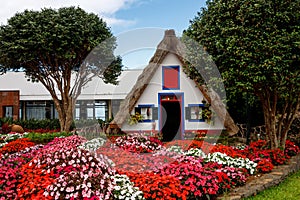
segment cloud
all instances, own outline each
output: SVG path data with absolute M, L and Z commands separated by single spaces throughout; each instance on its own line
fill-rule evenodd
M 7 20 L 13 16 L 18 12 L 22 12 L 26 9 L 31 10 L 39 10 L 46 7 L 56 8 L 72 6 L 78 6 L 88 12 L 92 12 L 99 15 L 106 21 L 109 26 L 116 25 L 121 25 L 125 26 L 134 24 L 135 22 L 134 20 L 130 20 L 118 19 L 113 16 L 118 11 L 122 9 L 127 9 L 134 4 L 138 2 L 138 0 L 25 0 L 27 1 L 19 0 L 9 0 L 7 1 L 1 2 L 0 13 L 0 24 L 7 24 Z
M 112 17 L 101 16 L 106 23 L 111 26 L 119 26 L 126 27 L 136 24 L 137 21 L 135 20 L 129 20 L 119 19 Z

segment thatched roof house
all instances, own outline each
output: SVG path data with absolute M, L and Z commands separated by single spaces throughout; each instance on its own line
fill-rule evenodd
M 124 131 L 146 131 L 166 132 L 175 131 L 172 137 L 176 135 L 182 138 L 185 131 L 201 131 L 209 129 L 216 129 L 220 130 L 226 128 L 231 135 L 237 133 L 238 130 L 222 102 L 216 93 L 207 89 L 204 85 L 200 85 L 186 76 L 183 69 L 185 65 L 184 54 L 184 46 L 180 40 L 176 37 L 174 30 L 166 30 L 164 37 L 157 47 L 155 54 L 144 69 L 142 73 L 138 78 L 136 83 L 120 106 L 119 112 L 115 116 L 111 124 L 116 125 Z M 212 124 L 207 123 L 203 113 L 209 110 L 203 102 L 204 101 L 208 102 L 219 118 L 218 123 Z M 139 123 L 128 126 L 128 118 L 129 120 L 138 112 L 143 118 Z

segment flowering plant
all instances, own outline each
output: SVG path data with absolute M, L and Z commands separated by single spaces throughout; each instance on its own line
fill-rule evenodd
M 226 167 L 215 170 L 218 172 L 221 172 L 227 176 L 225 176 L 223 175 L 222 180 L 219 181 L 222 187 L 221 188 L 221 192 L 219 193 L 225 192 L 225 191 L 234 187 L 243 185 L 246 183 L 247 177 L 247 176 L 244 170 L 240 168 L 228 167 L 227 165 Z M 219 174 L 220 177 L 222 174 Z
M 240 157 L 245 158 L 246 158 L 246 156 L 240 153 L 235 149 L 229 146 L 226 146 L 222 144 L 218 144 L 216 145 L 211 149 L 210 153 L 218 152 L 223 153 L 231 157 L 236 158 Z
M 258 163 L 256 168 L 259 173 L 266 173 L 271 172 L 274 167 L 274 166 L 271 161 L 270 159 L 260 159 L 256 161 Z
M 163 147 L 161 142 L 155 138 L 144 136 L 146 135 L 139 134 L 135 133 L 137 134 L 134 134 L 122 136 L 116 139 L 116 143 L 115 144 L 119 147 L 127 151 L 131 152 L 140 153 L 144 153 L 156 151 L 162 149 L 162 147 Z
M 7 143 L 11 141 L 13 141 L 17 139 L 25 137 L 25 136 L 29 134 L 27 132 L 23 133 L 24 134 L 13 132 L 9 132 L 11 133 L 1 135 L 0 137 L 1 139 L 1 143 Z
M 143 116 L 139 113 L 137 111 L 135 114 L 131 114 L 128 120 L 128 124 L 130 125 L 134 125 L 143 120 Z
M 286 140 L 285 149 L 285 151 L 284 151 L 286 155 L 290 156 L 294 156 L 298 154 L 299 152 L 300 151 L 298 146 L 294 144 L 295 143 L 289 140 Z
M 1 148 L 0 150 L 0 154 L 4 154 L 9 153 L 9 154 L 18 152 L 27 148 L 35 145 L 36 144 L 32 142 L 27 138 L 20 138 L 16 140 L 8 143 Z
M 55 181 L 53 170 L 49 171 L 43 169 L 47 166 L 43 165 L 36 166 L 26 163 L 22 168 L 22 178 L 19 185 L 17 190 L 18 194 L 18 198 L 23 199 L 52 199 L 48 197 L 46 197 L 42 194 L 44 193 L 46 187 Z
M 256 169 L 257 163 L 256 163 L 252 161 L 247 158 L 233 158 L 225 154 L 218 152 L 214 152 L 216 153 L 209 154 L 204 157 L 204 161 L 207 162 L 215 162 L 224 166 L 234 167 L 239 168 L 243 168 L 247 169 L 250 174 L 252 175 L 255 173 Z
M 122 199 L 141 200 L 139 199 L 144 200 L 143 194 L 142 190 L 141 192 L 138 187 L 134 187 L 134 183 L 131 182 L 128 176 L 124 175 L 117 174 L 113 176 L 112 175 L 112 179 L 115 186 L 114 185 L 113 195 L 115 199 Z
M 206 154 L 200 149 L 196 148 L 192 148 L 187 151 L 183 152 L 183 154 L 189 156 L 193 156 L 202 158 L 206 157 Z
M 89 151 L 74 148 L 61 151 L 57 151 L 50 154 L 48 153 L 38 158 L 35 158 L 30 162 L 37 165 L 46 164 L 47 167 L 44 169 L 50 170 L 54 170 L 54 174 L 56 178 L 55 182 L 47 187 L 44 193 L 45 197 L 50 196 L 57 198 L 68 199 L 74 198 L 75 199 L 79 199 L 97 197 L 101 199 L 105 198 L 108 199 L 113 189 L 113 186 L 111 181 L 110 176 L 114 174 L 114 170 L 111 169 L 109 165 L 105 159 L 98 159 L 88 152 Z
M 104 145 L 107 141 L 106 139 L 102 138 L 95 138 L 91 140 L 86 142 L 79 146 L 79 148 L 80 148 L 90 151 L 94 152 L 95 151 L 100 147 Z
M 209 170 L 202 165 L 200 160 L 198 160 L 192 157 L 181 157 L 180 161 L 164 165 L 163 167 L 159 169 L 157 173 L 158 173 L 164 176 L 173 176 L 179 180 L 182 186 L 181 191 L 185 191 L 187 187 L 188 197 L 193 199 L 193 198 L 197 199 L 207 195 L 212 196 L 216 196 L 220 188 L 217 176 L 217 172 Z M 192 164 L 188 161 L 192 161 Z
M 38 152 L 43 146 L 41 145 L 35 145 L 37 146 L 30 147 L 23 150 L 19 152 L 12 154 L 7 154 L 6 158 L 0 160 L 0 189 L 1 187 L 0 194 L 0 200 L 1 198 L 8 199 L 13 199 L 17 198 L 18 194 L 17 193 L 17 188 L 18 186 L 21 182 L 23 170 L 22 171 L 22 166 L 24 165 L 35 156 Z
M 174 152 L 179 154 L 183 154 L 183 151 L 181 147 L 176 145 L 172 146 L 171 146 L 166 149 L 166 150 L 170 152 Z
M 126 174 L 135 185 L 144 193 L 144 197 L 147 199 L 164 199 L 168 200 L 181 199 L 186 199 L 188 192 L 188 188 L 184 186 L 181 185 L 179 180 L 176 178 L 172 176 L 156 174 L 152 172 L 148 172 L 144 173 L 126 173 Z

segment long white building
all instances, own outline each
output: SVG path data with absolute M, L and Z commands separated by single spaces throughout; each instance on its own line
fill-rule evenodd
M 51 95 L 41 83 L 28 81 L 23 72 L 8 72 L 5 74 L 0 76 L 0 117 L 12 117 L 15 119 L 50 119 L 57 118 L 57 113 L 55 110 Z M 101 119 L 106 120 L 112 117 L 118 110 L 120 101 L 124 99 L 136 81 L 142 70 L 124 70 L 119 78 L 119 83 L 117 86 L 110 84 L 105 84 L 100 78 L 96 77 L 89 82 L 87 86 L 83 88 L 82 92 L 77 101 L 74 116 L 77 119 L 81 118 L 84 119 Z

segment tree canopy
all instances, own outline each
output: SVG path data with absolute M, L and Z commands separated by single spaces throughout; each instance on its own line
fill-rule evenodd
M 300 0 L 289 0 L 285 1 L 277 0 L 270 1 L 266 0 L 213 0 L 207 2 L 207 7 L 202 9 L 194 19 L 190 23 L 189 28 L 183 33 L 200 42 L 213 58 L 221 73 L 223 78 L 227 93 L 233 94 L 239 91 L 247 92 L 256 96 L 260 99 L 264 113 L 264 118 L 267 132 L 270 139 L 272 148 L 284 146 L 288 130 L 299 108 L 300 96 L 300 13 Z
M 40 11 L 25 10 L 9 19 L 7 25 L 0 26 L 0 72 L 5 72 L 8 70 L 23 70 L 29 78 L 34 81 L 40 81 L 46 88 L 50 92 L 59 115 L 60 122 L 62 130 L 68 130 L 72 122 L 74 105 L 77 98 L 81 92 L 81 88 L 94 76 L 100 76 L 105 82 L 110 83 L 117 84 L 117 78 L 120 74 L 122 69 L 121 58 L 114 56 L 113 51 L 116 46 L 115 39 L 104 21 L 95 14 L 89 13 L 77 7 L 68 7 L 57 9 L 45 8 Z M 72 83 L 72 76 L 76 77 Z

